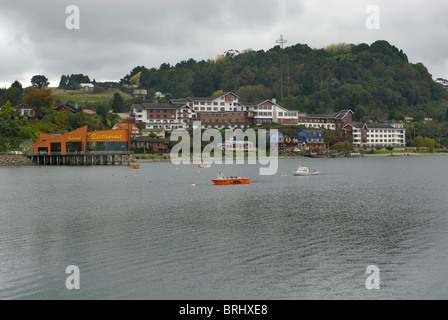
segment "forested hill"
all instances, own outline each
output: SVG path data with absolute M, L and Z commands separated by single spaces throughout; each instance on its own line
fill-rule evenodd
M 421 63 L 411 64 L 403 51 L 385 41 L 377 41 L 370 46 L 366 44 L 352 45 L 341 44 L 328 46 L 324 49 L 312 49 L 307 45 L 299 44 L 282 49 L 278 46 L 266 51 L 258 51 L 246 50 L 242 53 L 231 51 L 219 56 L 215 60 L 201 61 L 190 60 L 180 62 L 173 66 L 164 63 L 158 68 L 136 67 L 121 80 L 122 84 L 135 84 L 147 89 L 149 97 L 159 91 L 175 98 L 190 96 L 207 97 L 219 90 L 234 92 L 248 102 L 255 100 L 275 97 L 280 103 L 288 108 L 313 113 L 328 113 L 337 110 L 350 108 L 356 111 L 356 119 L 365 115 L 402 119 L 406 116 L 413 116 L 417 118 L 431 117 L 437 119 L 445 119 L 448 99 L 448 91 L 442 84 L 434 81 L 425 66 Z M 281 70 L 283 60 L 283 91 L 281 87 Z

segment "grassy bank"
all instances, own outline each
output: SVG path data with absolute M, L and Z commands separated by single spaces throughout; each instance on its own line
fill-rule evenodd
M 63 103 L 67 103 L 74 104 L 76 103 L 85 105 L 92 104 L 97 104 L 99 103 L 104 104 L 108 104 L 114 99 L 114 94 L 118 92 L 122 97 L 125 102 L 134 98 L 132 96 L 118 89 L 110 89 L 104 92 L 100 93 L 96 93 L 84 91 L 72 90 L 62 90 L 64 89 L 53 88 L 52 91 L 55 98 Z

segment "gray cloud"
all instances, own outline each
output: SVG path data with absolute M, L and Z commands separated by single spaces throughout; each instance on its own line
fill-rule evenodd
M 61 74 L 83 73 L 98 80 L 117 80 L 138 65 L 157 68 L 162 62 L 174 63 L 191 58 L 198 60 L 213 58 L 229 49 L 270 49 L 282 33 L 288 40 L 288 45 L 304 42 L 317 49 L 338 42 L 354 43 L 371 43 L 379 39 L 385 39 L 405 51 L 412 62 L 423 62 L 434 76 L 448 78 L 448 61 L 446 56 L 448 28 L 444 15 L 448 10 L 448 2 L 416 0 L 412 1 L 360 0 L 224 0 L 220 1 L 192 0 L 139 1 L 73 0 L 12 1 L 0 0 L 0 83 L 9 84 L 16 79 L 27 85 L 33 74 L 44 74 L 52 81 L 51 85 L 56 87 Z M 381 8 L 381 30 L 369 30 L 365 27 L 366 7 L 372 4 Z M 73 4 L 80 8 L 81 30 L 69 30 L 65 28 L 66 7 Z

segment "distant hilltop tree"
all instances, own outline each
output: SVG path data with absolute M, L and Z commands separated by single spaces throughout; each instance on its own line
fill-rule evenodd
M 49 84 L 48 78 L 43 75 L 36 75 L 31 78 L 31 84 L 39 89 L 47 88 L 48 87 L 50 83 Z
M 62 89 L 71 90 L 78 90 L 81 83 L 90 83 L 90 79 L 89 76 L 81 74 L 74 74 L 70 75 L 62 75 L 60 81 L 58 88 Z

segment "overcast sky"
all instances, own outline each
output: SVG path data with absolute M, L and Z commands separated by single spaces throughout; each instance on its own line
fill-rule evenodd
M 371 43 L 377 40 L 386 40 L 404 51 L 412 63 L 423 62 L 435 79 L 439 77 L 448 78 L 448 1 L 440 0 L 221 0 L 42 0 L 0 0 L 0 86 L 9 86 L 15 79 L 27 87 L 33 74 L 43 74 L 49 78 L 52 86 L 57 86 L 62 74 L 82 73 L 97 81 L 118 80 L 136 66 L 157 67 L 164 62 L 172 64 L 191 58 L 198 60 L 213 58 L 230 49 L 243 50 L 249 48 L 256 50 L 269 50 L 281 34 L 288 40 L 287 46 L 302 43 L 314 48 L 322 48 L 335 43 Z M 66 8 L 70 5 L 77 5 L 80 11 L 80 30 L 70 30 L 66 28 L 67 13 Z M 371 4 L 380 9 L 380 29 L 367 29 L 366 24 L 367 14 L 366 9 Z

